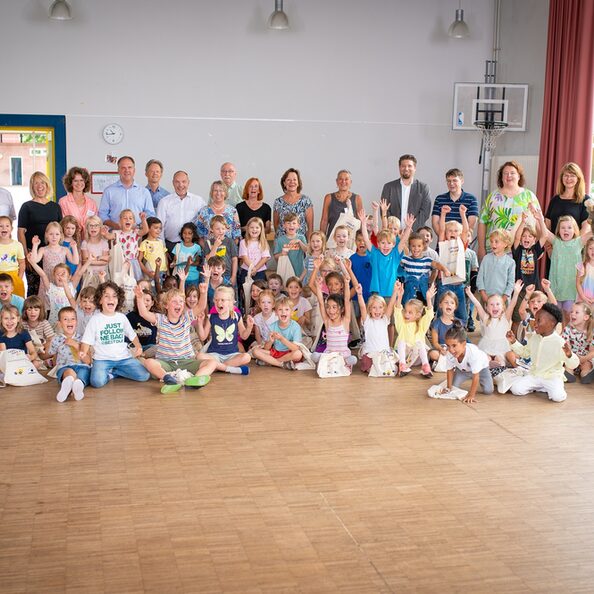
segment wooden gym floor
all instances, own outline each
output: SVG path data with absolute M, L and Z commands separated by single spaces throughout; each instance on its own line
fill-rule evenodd
M 372 593 L 447 593 L 594 592 L 594 386 L 569 386 L 567 402 L 554 405 L 543 397 L 481 396 L 478 404 L 430 400 L 426 395 L 427 382 L 412 376 L 402 379 L 367 379 L 359 374 L 335 380 L 320 380 L 311 372 L 292 372 L 253 367 L 249 378 L 218 374 L 205 389 L 161 397 L 156 382 L 139 384 L 118 380 L 101 390 L 88 389 L 85 401 L 59 404 L 54 400 L 55 382 L 31 388 L 7 388 L 0 391 L 0 590 L 1 594 L 66 592 L 243 593 L 325 592 Z

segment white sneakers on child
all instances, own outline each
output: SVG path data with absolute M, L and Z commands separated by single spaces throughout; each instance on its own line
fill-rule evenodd
M 81 401 L 84 397 L 84 383 L 78 378 L 75 379 L 71 376 L 67 376 L 62 382 L 59 391 L 56 396 L 56 400 L 61 403 L 65 402 L 71 392 L 72 392 L 76 401 Z

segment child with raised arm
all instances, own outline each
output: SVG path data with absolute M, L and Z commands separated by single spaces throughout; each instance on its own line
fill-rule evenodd
M 364 290 L 361 284 L 357 284 L 355 289 L 361 314 L 361 320 L 365 338 L 360 352 L 361 354 L 360 369 L 364 372 L 369 372 L 373 364 L 372 354 L 393 350 L 392 349 L 389 338 L 388 330 L 396 302 L 397 296 L 397 287 L 395 286 L 391 297 L 387 305 L 384 298 L 376 294 L 370 296 L 366 305 L 364 297 Z
M 484 308 L 468 288 L 466 289 L 467 295 L 474 304 L 481 323 L 481 338 L 478 344 L 479 348 L 484 351 L 497 366 L 506 366 L 506 353 L 509 349 L 507 344 L 506 333 L 511 330 L 511 321 L 514 308 L 523 286 L 522 280 L 515 283 L 512 298 L 506 307 L 502 296 L 497 294 L 488 295 Z
M 115 377 L 121 377 L 137 381 L 146 381 L 151 377 L 146 368 L 136 359 L 132 355 L 125 340 L 125 336 L 133 343 L 135 356 L 142 356 L 142 347 L 137 336 L 125 315 L 120 312 L 124 302 L 124 290 L 113 282 L 110 281 L 100 284 L 96 291 L 95 300 L 97 311 L 89 321 L 81 341 L 80 359 L 84 362 L 89 362 L 89 348 L 94 347 L 93 362 L 90 378 L 91 385 L 96 388 L 102 387 Z
M 509 330 L 506 336 L 514 352 L 523 357 L 529 357 L 531 361 L 528 375 L 516 379 L 511 388 L 511 392 L 515 395 L 524 395 L 536 391 L 545 392 L 550 400 L 557 402 L 563 402 L 567 396 L 564 386 L 564 366 L 570 369 L 576 368 L 580 362 L 578 357 L 571 350 L 570 346 L 556 331 L 557 325 L 561 323 L 563 318 L 560 308 L 546 302 L 536 314 L 535 321 L 535 331 L 525 346 L 517 342 L 513 332 Z
M 107 226 L 103 226 L 101 230 L 102 237 L 108 240 L 113 241 L 120 246 L 122 253 L 124 262 L 129 264 L 132 276 L 138 281 L 142 279 L 143 275 L 138 258 L 139 250 L 139 240 L 148 233 L 148 227 L 146 213 L 142 212 L 139 215 L 141 222 L 140 229 L 136 224 L 135 216 L 133 211 L 129 209 L 124 209 L 120 212 L 119 219 L 119 224 L 120 228 L 110 232 Z M 115 273 L 120 273 L 122 270 L 116 270 Z
M 404 286 L 398 281 L 394 286 L 394 291 L 397 296 L 394 312 L 395 325 L 398 335 L 396 346 L 399 358 L 399 376 L 403 377 L 411 373 L 411 365 L 415 366 L 419 360 L 421 364 L 421 376 L 428 378 L 433 376 L 428 359 L 427 347 L 425 341 L 425 336 L 434 315 L 433 306 L 433 299 L 436 293 L 436 289 L 434 283 L 430 286 L 426 294 L 427 307 L 418 299 L 411 299 L 402 307 L 402 298 L 404 294 Z
M 60 388 L 56 396 L 56 400 L 61 403 L 65 401 L 71 392 L 77 402 L 84 398 L 84 388 L 89 384 L 91 368 L 89 364 L 82 361 L 80 357 L 80 337 L 77 333 L 77 318 L 75 309 L 69 306 L 61 309 L 58 314 L 59 321 L 62 333 L 53 337 L 47 351 L 48 355 L 56 357 L 57 378 Z
M 262 347 L 256 347 L 253 351 L 253 355 L 257 360 L 269 365 L 294 370 L 296 363 L 302 360 L 303 356 L 298 344 L 302 339 L 301 327 L 291 317 L 293 304 L 288 297 L 281 297 L 274 304 L 277 320 L 270 324 L 270 330 L 268 338 Z
M 448 246 L 454 249 L 459 248 L 464 250 L 464 254 L 468 246 L 468 235 L 469 229 L 467 217 L 466 218 L 467 207 L 462 204 L 459 208 L 462 223 L 452 220 L 446 222 L 446 217 L 451 211 L 451 207 L 447 205 L 442 206 L 439 221 L 439 242 L 449 242 Z M 457 283 L 447 282 L 439 282 L 437 295 L 438 303 L 442 294 L 447 291 L 453 292 L 457 300 L 457 305 L 455 313 L 455 317 L 465 325 L 467 320 L 467 309 L 465 295 L 466 276 L 464 275 L 463 281 Z M 460 240 L 462 248 L 460 248 L 460 243 L 457 242 Z M 466 265 L 464 271 L 466 273 Z
M 196 360 L 191 340 L 191 324 L 197 320 L 198 304 L 195 310 L 185 308 L 185 294 L 177 289 L 172 289 L 166 292 L 164 296 L 165 314 L 150 311 L 145 300 L 145 294 L 137 286 L 136 293 L 138 312 L 142 318 L 157 328 L 157 345 L 154 359 L 145 359 L 144 364 L 152 375 L 164 383 L 161 393 L 171 393 L 177 391 L 184 385 L 199 388 L 207 384 L 210 380 L 210 375 L 216 370 L 216 361 L 212 359 Z M 185 379 L 179 378 L 178 370 L 183 370 L 192 375 Z
M 592 229 L 588 226 L 581 231 L 573 217 L 567 215 L 559 218 L 555 234 L 545 228 L 543 232 L 546 234 L 547 241 L 553 246 L 551 257 L 551 265 L 549 277 L 551 281 L 551 288 L 563 313 L 563 322 L 567 323 L 571 308 L 577 297 L 576 272 L 582 260 L 582 251 L 585 245 L 592 236 Z
M 424 302 L 430 283 L 431 276 L 433 271 L 439 270 L 446 276 L 450 276 L 450 271 L 442 264 L 439 261 L 433 260 L 428 256 L 423 256 L 424 247 L 424 243 L 421 236 L 417 233 L 412 233 L 408 240 L 408 246 L 404 245 L 405 253 L 401 259 L 401 266 L 404 272 L 404 292 L 403 301 L 405 304 L 412 299 L 418 299 Z
M 351 319 L 351 309 L 349 283 L 348 277 L 344 277 L 344 286 L 342 295 L 338 294 L 330 294 L 325 300 L 322 291 L 322 279 L 316 273 L 315 293 L 319 304 L 320 312 L 326 331 L 326 346 L 325 353 L 331 353 L 335 352 L 339 353 L 343 356 L 346 366 L 351 368 L 356 364 L 357 359 L 351 352 L 348 346 L 349 340 L 349 330 Z M 317 362 L 320 357 L 320 353 L 314 353 L 311 358 Z
M 387 302 L 390 298 L 398 275 L 398 271 L 403 253 L 403 247 L 408 241 L 415 219 L 413 215 L 407 215 L 406 226 L 400 237 L 395 238 L 391 232 L 383 229 L 378 234 L 378 248 L 372 245 L 365 225 L 366 214 L 363 208 L 358 214 L 361 224 L 361 228 L 365 244 L 370 256 L 372 276 L 371 274 L 370 292 L 382 296 Z M 393 342 L 394 334 L 394 328 L 392 323 L 389 328 L 390 342 Z
M 201 352 L 197 354 L 198 360 L 215 361 L 216 365 L 216 370 L 233 374 L 248 375 L 251 356 L 247 353 L 241 353 L 238 344 L 239 335 L 245 341 L 251 333 L 253 325 L 253 318 L 248 315 L 246 325 L 234 310 L 234 290 L 230 287 L 219 287 L 215 290 L 214 297 L 214 306 L 217 311 L 208 317 L 200 315 L 198 319 L 197 328 L 200 339 L 204 344 L 210 337 L 210 342 L 207 352 Z M 207 287 L 205 283 L 200 283 L 200 297 L 197 312 L 205 312 Z
M 63 233 L 62 228 L 59 223 L 54 221 L 47 224 L 45 235 L 46 246 L 40 247 L 41 241 L 37 235 L 32 238 L 32 248 L 27 257 L 31 265 L 36 265 L 43 259 L 43 271 L 47 278 L 53 278 L 53 270 L 59 263 L 67 266 L 70 277 L 70 268 L 67 263 L 79 264 L 79 256 L 76 242 L 69 248 L 62 246 L 63 238 Z M 47 307 L 49 302 L 46 296 L 48 284 L 40 284 L 39 295 Z M 55 314 L 57 319 L 57 311 Z

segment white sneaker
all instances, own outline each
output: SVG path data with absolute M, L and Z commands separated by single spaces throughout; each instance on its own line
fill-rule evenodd
M 72 392 L 76 401 L 79 401 L 83 399 L 85 395 L 84 394 L 84 386 L 83 382 L 79 379 L 77 378 L 74 382 L 72 386 Z
M 72 376 L 68 376 L 62 381 L 60 389 L 56 396 L 56 400 L 61 403 L 65 401 L 72 390 L 74 379 Z

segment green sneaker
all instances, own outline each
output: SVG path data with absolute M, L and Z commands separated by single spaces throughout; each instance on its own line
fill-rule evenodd
M 198 389 L 203 387 L 209 383 L 211 379 L 211 376 L 202 376 L 196 375 L 189 378 L 185 381 L 185 386 L 192 387 L 190 388 Z
M 164 384 L 160 390 L 162 394 L 169 394 L 177 392 L 182 388 L 182 384 Z

